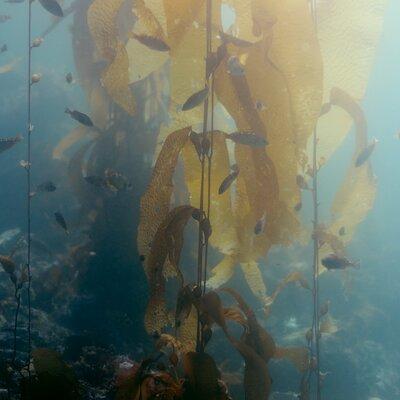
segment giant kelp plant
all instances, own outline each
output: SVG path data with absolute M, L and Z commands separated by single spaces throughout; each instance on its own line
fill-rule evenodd
M 318 282 L 325 269 L 321 262 L 328 255 L 343 257 L 356 229 L 373 205 L 376 189 L 370 161 L 357 162 L 369 146 L 365 118 L 358 101 L 364 94 L 380 31 L 386 1 L 358 0 L 311 1 L 303 0 L 89 0 L 73 2 L 68 12 L 73 14 L 72 34 L 76 68 L 89 105 L 92 125 L 82 124 L 59 142 L 52 155 L 61 162 L 69 157 L 68 172 L 70 185 L 81 207 L 78 223 L 86 229 L 87 240 L 71 249 L 68 261 L 74 267 L 68 273 L 56 265 L 44 276 L 57 282 L 56 288 L 47 289 L 54 302 L 82 293 L 94 295 L 97 301 L 72 313 L 72 330 L 101 332 L 102 339 L 124 350 L 144 335 L 130 336 L 143 325 L 160 352 L 118 372 L 116 399 L 230 399 L 216 362 L 206 350 L 217 326 L 245 361 L 243 381 L 246 400 L 269 399 L 272 387 L 267 363 L 272 359 L 289 359 L 302 374 L 299 399 L 310 399 L 313 375 L 316 379 L 316 398 L 321 398 L 319 352 L 319 336 L 332 328 L 318 320 L 327 314 L 319 309 Z M 266 319 L 276 298 L 286 285 L 295 282 L 312 293 L 314 312 L 304 347 L 279 348 L 237 289 L 226 287 L 239 266 L 248 285 L 261 304 Z M 34 376 L 25 364 L 29 377 L 23 379 L 24 396 L 42 398 L 47 387 L 72 399 L 80 396 L 75 377 L 56 353 L 38 348 L 33 353 Z M 355 123 L 356 146 L 344 181 L 333 199 L 331 220 L 321 223 L 318 212 L 318 174 Z M 296 242 L 304 244 L 314 241 L 314 254 L 310 261 L 313 286 L 301 272 L 292 270 L 273 292 L 267 288 L 261 271 L 272 246 L 289 246 Z M 300 211 L 312 193 L 313 225 L 303 220 Z M 55 367 L 71 389 L 58 392 L 63 385 L 54 382 L 51 371 Z M 28 271 L 28 283 L 35 287 L 35 271 Z M 43 1 L 45 8 L 54 11 L 54 1 Z M 148 282 L 148 295 L 143 285 L 142 266 Z M 128 316 L 129 324 L 118 324 L 120 315 Z M 18 281 L 14 278 L 19 309 L 20 302 Z M 225 26 L 229 15 L 234 15 L 231 26 Z M 28 228 L 28 267 L 31 234 Z M 244 329 L 238 339 L 236 323 Z M 153 155 L 155 164 L 147 181 Z M 135 190 L 125 190 L 131 181 Z M 8 259 L 2 261 L 7 273 Z

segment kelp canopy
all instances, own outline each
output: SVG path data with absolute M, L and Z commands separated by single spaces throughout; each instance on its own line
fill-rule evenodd
M 95 220 L 100 202 L 82 181 L 82 165 L 90 172 L 101 168 L 100 160 L 110 142 L 121 149 L 130 136 L 118 120 L 141 117 L 145 120 L 164 111 L 166 92 L 168 99 L 168 115 L 160 129 L 157 147 L 150 149 L 154 156 L 154 167 L 150 181 L 141 199 L 137 244 L 149 283 L 150 295 L 145 321 L 148 333 L 162 333 L 167 326 L 175 325 L 177 340 L 184 351 L 188 376 L 195 373 L 191 364 L 208 365 L 209 359 L 194 356 L 195 330 L 198 314 L 207 314 L 211 324 L 219 325 L 233 345 L 246 360 L 247 380 L 254 378 L 254 370 L 265 376 L 259 378 L 266 384 L 262 396 L 269 392 L 270 381 L 266 364 L 271 357 L 303 360 L 307 356 L 302 349 L 277 349 L 271 337 L 268 357 L 255 351 L 250 335 L 261 328 L 241 298 L 233 294 L 240 306 L 240 311 L 233 308 L 210 307 L 185 295 L 193 289 L 186 281 L 189 268 L 181 266 L 185 228 L 196 219 L 213 250 L 213 260 L 219 260 L 211 271 L 206 287 L 218 289 L 232 277 L 236 267 L 240 267 L 250 288 L 267 309 L 287 283 L 297 282 L 308 289 L 304 276 L 293 270 L 272 293 L 267 289 L 260 267 L 272 246 L 288 246 L 297 241 L 303 242 L 312 236 L 318 238 L 322 255 L 332 253 L 343 254 L 359 223 L 363 221 L 374 202 L 376 189 L 370 162 L 356 168 L 354 161 L 368 143 L 367 124 L 359 103 L 364 95 L 380 33 L 386 0 L 336 0 L 318 2 L 317 25 L 313 19 L 308 0 L 212 0 L 211 41 L 214 59 L 212 65 L 206 46 L 207 37 L 206 0 L 94 0 L 87 11 L 87 23 L 92 42 L 75 41 L 77 64 L 98 131 L 90 133 L 90 141 L 79 149 L 71 160 L 70 175 L 76 194 Z M 320 165 L 325 165 L 355 123 L 355 150 L 345 178 L 331 204 L 332 218 L 314 232 L 300 218 L 299 205 L 313 173 L 311 162 L 313 131 L 317 134 Z M 209 165 L 209 195 L 202 208 L 210 211 L 207 219 L 200 212 L 202 166 L 199 160 L 202 149 L 195 140 L 200 131 L 212 140 L 212 161 Z M 78 128 L 60 143 L 53 155 L 58 159 L 78 140 L 89 137 L 86 128 Z M 178 300 L 174 318 L 168 306 L 166 284 L 171 276 L 178 280 Z M 237 340 L 231 336 L 225 325 L 227 319 L 234 319 L 247 329 L 245 339 Z M 240 135 L 254 135 L 265 140 L 266 146 L 254 146 L 243 141 L 231 140 L 233 131 Z M 208 94 L 213 117 L 206 119 L 200 98 Z M 227 190 L 221 191 L 221 184 L 233 171 L 238 171 Z M 234 16 L 231 26 L 226 27 L 227 14 Z M 345 224 L 347 234 L 339 237 L 337 233 Z M 195 95 L 198 102 L 192 107 L 187 106 Z M 256 228 L 263 219 L 266 226 L 258 232 Z M 205 77 L 212 83 L 205 91 Z M 257 382 L 248 382 L 249 387 L 256 388 Z M 91 53 L 91 59 L 80 55 Z M 211 229 L 204 227 L 206 219 Z M 254 392 L 252 398 L 262 398 Z

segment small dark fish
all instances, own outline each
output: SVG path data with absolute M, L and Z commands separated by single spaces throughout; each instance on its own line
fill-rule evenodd
M 64 15 L 62 8 L 56 0 L 39 0 L 40 3 L 44 9 L 53 15 L 57 17 L 63 17 Z
M 297 213 L 298 212 L 302 209 L 302 202 L 297 203 L 294 207 L 294 209 Z
M 207 98 L 209 94 L 209 90 L 207 86 L 205 88 L 195 93 L 189 97 L 183 105 L 182 108 L 183 111 L 187 111 L 192 109 L 198 106 L 204 102 Z
M 83 178 L 85 179 L 85 181 L 90 184 L 97 187 L 107 187 L 107 183 L 105 178 L 98 176 L 87 176 Z
M 0 15 L 0 23 L 4 23 L 11 19 L 11 16 L 9 15 Z
M 66 108 L 65 113 L 70 115 L 73 119 L 85 126 L 89 127 L 93 127 L 94 125 L 92 121 L 89 116 L 76 110 L 71 110 L 68 108 Z
M 66 74 L 65 78 L 67 83 L 69 84 L 73 83 L 73 76 L 71 72 L 70 72 Z
M 238 168 L 234 168 L 236 169 L 226 177 L 220 185 L 218 193 L 221 195 L 227 191 L 232 184 L 237 178 L 239 174 L 239 170 Z
M 346 230 L 344 226 L 342 226 L 339 230 L 339 236 L 344 236 L 346 234 Z
M 296 180 L 297 185 L 300 189 L 304 190 L 308 190 L 309 188 L 309 187 L 305 179 L 302 175 L 297 175 Z
M 40 192 L 55 192 L 57 188 L 55 184 L 51 181 L 47 181 L 37 186 L 37 191 Z
M 250 132 L 233 132 L 235 133 L 228 134 L 226 137 L 231 140 L 238 144 L 240 144 L 258 148 L 265 147 L 268 143 L 268 141 L 264 138 L 254 133 Z
M 337 254 L 331 254 L 324 258 L 323 258 L 321 262 L 323 266 L 329 270 L 341 270 L 345 269 L 349 267 L 359 268 L 360 266 L 360 261 L 354 262 L 351 261 L 345 257 L 336 255 Z
M 64 217 L 61 212 L 55 212 L 54 214 L 56 222 L 60 225 L 67 234 L 69 234 L 69 233 L 66 221 Z
M 0 53 L 6 52 L 8 49 L 8 48 L 7 44 L 3 44 L 0 49 Z
M 15 136 L 17 137 L 0 138 L 0 153 L 1 153 L 11 148 L 16 144 L 21 141 L 21 137 L 19 136 Z
M 358 167 L 359 167 L 365 163 L 370 157 L 375 148 L 377 143 L 378 143 L 378 140 L 374 138 L 372 142 L 363 150 L 361 152 L 358 156 L 355 162 L 355 166 Z
M 258 234 L 264 233 L 266 225 L 266 213 L 264 213 L 264 214 L 260 220 L 256 223 L 254 230 L 255 235 L 260 235 Z
M 319 312 L 319 316 L 320 318 L 328 314 L 330 305 L 330 301 L 328 299 L 320 308 Z
M 166 42 L 162 40 L 162 39 L 147 35 L 142 34 L 138 34 L 132 33 L 132 37 L 147 47 L 153 50 L 164 52 L 165 52 L 170 50 L 170 48 Z
M 245 75 L 245 71 L 242 64 L 241 65 L 240 61 L 237 56 L 230 56 L 227 63 L 228 69 L 228 73 L 233 76 L 243 76 Z

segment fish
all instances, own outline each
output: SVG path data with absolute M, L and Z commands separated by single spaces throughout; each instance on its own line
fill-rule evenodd
M 32 42 L 32 43 L 31 47 L 34 48 L 40 47 L 44 40 L 42 37 L 39 37 L 35 38 Z
M 51 181 L 45 181 L 37 186 L 37 191 L 40 192 L 46 192 L 50 193 L 51 192 L 55 192 L 57 188 L 55 184 Z
M 296 178 L 296 182 L 298 187 L 303 190 L 309 190 L 309 187 L 305 179 L 302 175 L 297 175 Z
M 227 191 L 232 184 L 237 178 L 239 174 L 239 170 L 236 166 L 235 168 L 222 182 L 219 188 L 218 193 L 221 195 Z
M 323 266 L 329 270 L 343 270 L 349 267 L 359 268 L 361 264 L 360 261 L 354 262 L 350 260 L 343 256 L 339 256 L 335 254 L 331 254 L 323 258 L 321 262 Z
M 156 51 L 165 52 L 170 50 L 170 48 L 167 43 L 163 40 L 159 38 L 152 36 L 149 35 L 132 33 L 132 37 L 139 42 L 149 48 Z
M 320 318 L 328 314 L 330 305 L 330 301 L 328 299 L 320 308 L 319 312 L 319 316 Z
M 198 106 L 204 102 L 207 98 L 209 94 L 209 88 L 206 86 L 205 88 L 195 93 L 189 97 L 183 105 L 182 107 L 182 111 L 188 111 Z
M 267 109 L 267 107 L 261 100 L 257 100 L 255 103 L 255 107 L 257 111 L 263 111 Z
M 0 23 L 4 23 L 11 19 L 11 16 L 9 15 L 0 15 Z
M 262 217 L 258 220 L 254 228 L 254 231 L 255 235 L 260 235 L 258 234 L 264 233 L 266 225 L 267 220 L 266 215 L 266 213 L 264 213 Z
M 344 236 L 346 234 L 346 230 L 344 226 L 342 226 L 339 230 L 338 232 L 339 236 Z
M 65 77 L 66 81 L 68 84 L 72 84 L 74 81 L 73 76 L 71 72 L 68 72 Z
M 6 52 L 8 49 L 8 48 L 7 44 L 3 44 L 0 49 L 0 53 Z
M 264 147 L 268 145 L 268 141 L 263 137 L 252 132 L 235 132 L 230 134 L 226 135 L 227 138 L 235 142 L 235 143 L 245 145 L 256 148 L 260 148 Z
M 22 140 L 21 136 L 18 136 L 14 137 L 0 138 L 0 154 L 5 151 L 11 148 Z
M 302 208 L 302 203 L 301 201 L 299 202 L 294 206 L 294 210 L 297 212 L 299 212 Z
M 228 69 L 228 73 L 233 76 L 243 76 L 245 75 L 245 71 L 242 64 L 240 62 L 239 58 L 236 56 L 230 56 L 227 63 Z
M 355 163 L 355 167 L 359 167 L 361 166 L 369 159 L 373 152 L 378 142 L 379 141 L 375 138 L 374 138 L 371 143 L 366 146 L 360 153 L 356 159 Z
M 94 125 L 90 117 L 87 115 L 83 113 L 76 110 L 71 110 L 68 108 L 66 108 L 65 111 L 66 114 L 68 114 L 75 120 L 81 124 L 88 127 L 93 127 Z
M 58 2 L 55 0 L 39 0 L 40 3 L 44 9 L 53 15 L 60 18 L 64 16 L 63 10 L 62 9 Z
M 107 187 L 107 183 L 105 178 L 98 176 L 94 176 L 94 175 L 92 176 L 88 176 L 84 177 L 85 181 L 90 184 L 97 187 Z
M 66 233 L 69 234 L 69 233 L 66 221 L 64 217 L 61 212 L 55 212 L 54 215 L 55 219 L 59 226 L 61 226 Z

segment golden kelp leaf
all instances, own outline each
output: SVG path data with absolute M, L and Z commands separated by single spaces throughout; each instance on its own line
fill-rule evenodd
M 308 138 L 310 137 L 315 126 L 321 109 L 323 84 L 322 58 L 316 32 L 314 26 L 308 0 L 276 0 L 265 2 L 261 0 L 256 0 L 259 9 L 263 8 L 276 19 L 276 24 L 272 26 L 273 36 L 272 44 L 268 56 L 279 70 L 284 74 L 287 85 L 287 89 L 290 94 L 291 110 L 296 143 L 299 148 L 305 150 Z
M 130 84 L 146 78 L 151 73 L 160 69 L 169 58 L 168 53 L 155 51 L 142 44 L 138 40 L 130 39 L 126 47 L 129 59 L 130 71 Z M 153 2 L 135 1 L 133 10 L 137 18 L 134 28 L 134 33 L 145 35 L 159 39 L 166 42 L 166 37 L 158 17 L 162 20 L 165 18 L 162 13 L 162 5 L 160 0 L 156 5 L 149 4 Z
M 375 60 L 375 56 L 382 31 L 385 10 L 389 1 L 385 0 L 335 0 L 335 2 L 320 2 L 317 7 L 318 13 L 318 36 L 324 63 L 324 102 L 329 101 L 330 94 L 332 87 L 340 87 L 351 96 L 359 101 L 363 99 L 367 86 L 370 73 Z M 319 141 L 318 146 L 318 154 L 328 160 L 340 145 L 348 133 L 353 123 L 352 119 L 343 110 L 335 108 L 328 114 L 321 118 L 318 124 Z M 312 146 L 310 140 L 309 149 L 310 155 Z
M 88 92 L 88 102 L 90 106 L 92 119 L 95 126 L 101 130 L 106 130 L 108 123 L 109 123 L 110 105 L 111 100 L 108 97 L 106 89 L 97 82 Z
M 206 68 L 206 31 L 205 27 L 206 11 L 206 0 L 180 0 L 174 1 L 164 0 L 164 5 L 166 20 L 167 41 L 171 49 L 170 76 L 170 95 L 171 99 L 170 116 L 170 125 L 163 127 L 158 138 L 162 140 L 169 131 L 177 130 L 189 125 L 194 126 L 203 122 L 203 107 L 197 107 L 189 111 L 182 112 L 177 109 L 194 93 L 204 88 Z M 212 9 L 213 25 L 217 31 L 221 25 L 220 15 L 221 11 L 220 0 L 212 1 L 213 11 Z
M 217 194 L 220 182 L 229 174 L 229 157 L 224 137 L 222 133 L 218 132 L 214 132 L 214 145 L 213 158 L 211 172 L 212 177 L 211 184 L 211 212 L 210 221 L 213 231 L 210 241 L 211 245 L 222 252 L 224 254 L 229 255 L 233 253 L 237 242 L 235 227 L 235 220 L 232 211 L 230 194 L 227 192 L 222 195 Z M 185 173 L 185 182 L 189 193 L 191 205 L 199 208 L 200 200 L 201 172 L 201 167 L 198 156 L 192 143 L 189 140 L 184 147 L 183 154 Z M 207 209 L 207 200 L 204 208 Z
M 54 149 L 52 155 L 53 159 L 64 160 L 66 159 L 65 152 L 72 147 L 75 143 L 84 138 L 89 136 L 89 134 L 92 139 L 97 134 L 88 128 L 80 125 L 69 133 L 69 134 L 62 138 L 61 140 Z
M 188 317 L 182 322 L 180 326 L 177 330 L 177 336 L 178 340 L 182 343 L 182 352 L 187 353 L 185 352 L 190 352 L 195 351 L 196 347 L 197 329 L 198 312 L 194 306 L 192 306 L 191 311 Z
M 127 52 L 124 45 L 118 43 L 115 48 L 115 56 L 111 64 L 104 72 L 101 80 L 108 93 L 114 101 L 128 113 L 132 116 L 134 114 L 136 105 L 133 93 L 129 85 L 130 81 L 129 76 L 129 61 Z
M 347 93 L 340 89 L 334 88 L 331 93 L 331 103 L 345 110 L 352 118 L 355 123 L 356 145 L 346 176 L 341 186 L 335 196 L 332 206 L 333 221 L 329 228 L 329 232 L 338 232 L 342 226 L 346 226 L 347 235 L 340 240 L 344 244 L 348 243 L 352 238 L 358 225 L 364 220 L 367 214 L 373 206 L 376 195 L 376 180 L 373 174 L 370 160 L 358 168 L 355 165 L 355 161 L 358 155 L 366 146 L 368 142 L 367 126 L 364 114 L 361 108 Z M 321 259 L 326 255 L 335 250 L 331 242 L 321 248 Z
M 118 37 L 117 18 L 118 12 L 125 0 L 109 0 L 105 2 L 102 0 L 94 0 L 88 10 L 87 20 L 91 35 L 101 56 L 110 61 L 114 60 L 118 44 Z
M 219 372 L 215 362 L 211 356 L 205 353 L 188 352 L 183 359 L 184 373 L 188 380 L 188 387 L 186 392 L 188 398 L 201 400 L 200 399 L 218 400 L 218 381 L 220 377 L 220 372 Z
M 145 316 L 145 326 L 148 333 L 161 332 L 164 327 L 170 324 L 170 317 L 166 307 L 165 292 L 165 279 L 163 271 L 165 262 L 167 258 L 171 241 L 168 239 L 172 236 L 177 237 L 183 235 L 183 230 L 195 210 L 192 206 L 180 206 L 170 211 L 159 227 L 152 242 L 150 253 L 146 261 L 146 271 L 149 283 L 150 297 Z M 183 241 L 178 244 L 183 246 Z
M 257 353 L 254 349 L 245 343 L 232 338 L 231 341 L 235 347 L 245 360 L 244 382 L 245 396 L 246 400 L 253 400 L 268 399 L 271 389 L 272 382 L 268 370 L 267 366 L 263 359 Z
M 273 358 L 280 359 L 286 359 L 290 361 L 296 368 L 300 373 L 306 372 L 308 367 L 309 353 L 308 349 L 304 347 L 299 347 L 287 348 L 277 347 Z
M 237 263 L 236 257 L 232 256 L 225 256 L 211 271 L 211 275 L 207 282 L 207 286 L 214 289 L 218 288 L 227 282 L 233 276 L 234 272 L 234 268 Z
M 165 141 L 156 162 L 150 182 L 146 191 L 141 200 L 140 215 L 140 221 L 138 229 L 138 248 L 141 255 L 147 256 L 156 233 L 161 223 L 167 215 L 170 205 L 173 188 L 172 178 L 177 164 L 179 155 L 183 147 L 188 140 L 191 128 L 187 127 L 178 131 L 171 133 Z

